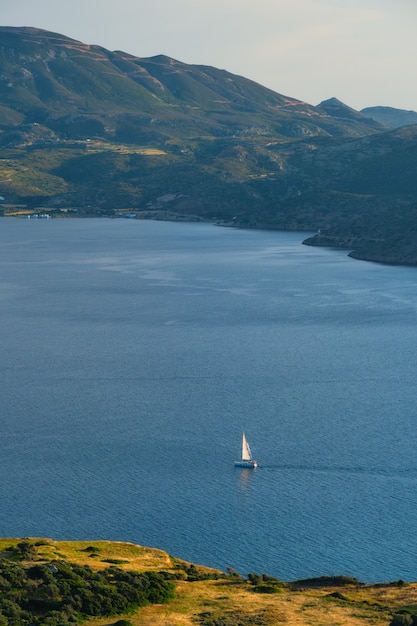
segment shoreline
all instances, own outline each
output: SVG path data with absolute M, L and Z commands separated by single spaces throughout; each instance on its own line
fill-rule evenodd
M 278 226 L 268 222 L 246 225 L 234 220 L 227 221 L 215 218 L 205 218 L 196 214 L 191 215 L 163 210 L 152 209 L 140 211 L 133 209 L 114 210 L 101 214 L 86 212 L 82 207 L 76 208 L 36 207 L 31 209 L 24 205 L 4 205 L 0 206 L 0 217 L 12 217 L 24 219 L 61 219 L 88 218 L 129 219 L 188 223 L 205 223 L 226 228 L 233 228 L 245 230 L 263 230 L 281 232 L 311 233 L 312 229 L 302 229 L 291 227 Z M 357 260 L 390 266 L 411 267 L 417 267 L 417 244 L 414 249 L 413 242 L 405 241 L 402 247 L 403 240 L 395 239 L 393 244 L 389 241 L 383 239 L 359 237 L 351 235 L 320 233 L 320 231 L 307 237 L 300 243 L 304 245 L 346 251 L 348 257 Z M 384 247 L 390 248 L 387 252 Z

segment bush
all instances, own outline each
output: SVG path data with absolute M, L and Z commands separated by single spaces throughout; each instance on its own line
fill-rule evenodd
M 89 546 L 81 550 L 84 552 L 97 553 L 101 550 L 97 547 L 93 546 Z
M 399 614 L 394 614 L 389 626 L 414 626 L 415 622 L 412 615 L 406 613 L 402 614 L 398 613 Z
M 297 588 L 316 588 L 325 587 L 346 586 L 353 585 L 358 586 L 360 583 L 358 579 L 356 578 L 345 576 L 323 576 L 321 577 L 298 580 L 292 583 L 292 587 Z
M 329 594 L 325 597 L 332 598 L 334 598 L 345 601 L 350 601 L 350 599 L 340 592 L 333 592 Z
M 281 592 L 280 588 L 276 586 L 263 584 L 264 585 L 258 585 L 254 586 L 253 591 L 257 593 L 272 594 Z
M 37 564 L 31 567 L 25 567 L 21 564 L 0 561 L 0 626 L 6 623 L 11 625 L 30 624 L 43 624 L 51 626 L 67 626 L 69 621 L 79 622 L 93 616 L 107 617 L 130 613 L 139 607 L 154 603 L 167 603 L 174 597 L 175 587 L 168 574 L 161 572 L 125 572 L 113 566 L 101 572 L 95 572 L 89 567 L 58 561 L 44 565 Z
M 22 559 L 28 560 L 32 560 L 36 555 L 36 548 L 35 544 L 26 541 L 18 543 L 16 548 L 17 552 L 21 555 Z
M 254 585 L 258 585 L 263 580 L 261 576 L 257 574 L 251 573 L 249 573 L 248 576 L 248 580 L 250 584 Z

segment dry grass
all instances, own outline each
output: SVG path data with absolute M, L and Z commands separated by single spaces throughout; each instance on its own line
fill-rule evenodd
M 306 592 L 293 592 L 286 590 L 273 595 L 256 594 L 246 585 L 232 585 L 221 581 L 187 582 L 181 581 L 177 588 L 177 598 L 169 605 L 150 606 L 140 610 L 136 615 L 126 617 L 136 626 L 196 626 L 199 622 L 199 616 L 203 614 L 211 614 L 214 618 L 239 616 L 243 623 L 252 618 L 254 624 L 297 626 L 388 626 L 392 613 L 389 609 L 379 606 L 370 589 L 366 593 L 367 601 L 355 596 L 356 592 L 351 590 L 349 602 L 327 596 L 335 589 L 325 589 Z M 109 626 L 113 620 L 89 620 L 88 626 Z
M 154 605 L 140 609 L 135 615 L 124 616 L 136 626 L 192 626 L 200 623 L 204 616 L 214 622 L 221 617 L 223 626 L 243 624 L 268 626 L 284 624 L 288 626 L 388 626 L 393 613 L 403 607 L 417 606 L 417 582 L 401 586 L 389 585 L 332 587 L 309 589 L 295 591 L 286 586 L 271 594 L 254 593 L 253 587 L 246 582 L 223 578 L 218 580 L 192 581 L 181 580 L 177 581 L 177 596 L 169 605 Z M 100 569 L 107 567 L 114 560 L 117 567 L 136 571 L 154 570 L 175 571 L 190 564 L 170 556 L 166 552 L 129 543 L 102 541 L 54 541 L 50 539 L 29 539 L 30 543 L 36 543 L 37 561 L 62 559 Z M 87 620 L 86 626 L 108 626 L 117 622 L 115 618 Z M 0 553 L 22 541 L 22 539 L 0 539 Z M 198 567 L 201 572 L 214 572 L 207 568 Z
M 160 148 L 142 147 L 133 145 L 117 144 L 101 141 L 92 141 L 85 144 L 85 146 L 90 153 L 93 152 L 97 153 L 102 152 L 114 152 L 124 154 L 137 154 L 145 156 L 158 156 L 165 155 L 168 153 Z M 80 141 L 80 144 L 84 145 L 84 142 Z
M 8 547 L 13 546 L 23 541 L 28 541 L 37 544 L 37 561 L 66 560 L 83 565 L 87 565 L 94 569 L 103 569 L 110 566 L 113 561 L 121 561 L 116 564 L 118 568 L 139 571 L 161 570 L 173 571 L 177 569 L 172 558 L 165 552 L 161 550 L 139 546 L 134 544 L 123 542 L 99 541 L 53 541 L 52 539 L 31 538 L 27 539 L 0 539 L 0 553 L 4 552 Z

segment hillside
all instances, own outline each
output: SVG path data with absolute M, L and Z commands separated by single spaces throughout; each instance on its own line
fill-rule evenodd
M 0 27 L 0 204 L 0 213 L 10 215 L 46 212 L 51 215 L 127 215 L 142 218 L 211 220 L 241 227 L 313 231 L 321 233 L 305 243 L 344 247 L 356 257 L 391 263 L 417 264 L 417 248 L 415 244 L 417 193 L 416 183 L 416 126 L 407 126 L 394 130 L 332 98 L 316 107 L 270 90 L 250 80 L 212 67 L 186 64 L 163 55 L 146 59 L 82 43 L 55 33 L 33 28 Z
M 42 125 L 54 133 L 57 138 L 78 140 L 94 137 L 131 143 L 160 144 L 171 140 L 179 142 L 206 136 L 272 136 L 292 137 L 315 135 L 346 134 L 347 130 L 312 106 L 278 94 L 242 77 L 207 66 L 187 65 L 163 55 L 143 60 L 122 52 L 111 52 L 97 46 L 90 46 L 63 36 L 37 29 L 0 27 L 1 100 L 2 114 L 6 121 L 2 128 L 29 134 L 34 131 L 33 125 Z M 353 125 L 350 132 L 354 135 L 364 133 Z
M 253 573 L 243 576 L 231 570 L 226 573 L 195 565 L 169 555 L 165 552 L 128 543 L 101 541 L 58 541 L 26 538 L 22 539 L 0 539 L 0 586 L 2 591 L 0 599 L 0 623 L 12 626 L 36 625 L 63 626 L 82 621 L 88 626 L 118 624 L 140 626 L 271 626 L 282 623 L 297 626 L 403 626 L 415 624 L 417 619 L 417 585 L 413 583 L 364 584 L 354 579 L 341 576 L 282 582 L 265 574 Z M 137 591 L 149 593 L 147 600 L 134 607 Z M 130 599 L 129 611 L 120 613 L 116 606 L 123 606 L 122 596 Z M 111 588 L 107 588 L 107 580 L 111 581 Z
M 361 125 L 370 127 L 377 131 L 381 132 L 390 127 L 376 120 L 370 115 L 363 114 L 348 106 L 336 98 L 334 97 L 321 102 L 318 106 L 318 108 L 332 117 L 347 122 L 354 122 Z
M 417 125 L 417 112 L 382 106 L 377 106 L 375 107 L 368 107 L 360 111 L 364 116 L 368 117 L 385 126 L 393 129 L 408 125 Z

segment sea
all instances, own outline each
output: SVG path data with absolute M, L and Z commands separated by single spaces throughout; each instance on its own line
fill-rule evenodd
M 351 575 L 365 582 L 417 580 L 417 269 L 354 261 L 343 251 L 301 245 L 307 234 L 225 228 L 211 224 L 112 219 L 33 219 L 3 218 L 0 225 L 0 537 L 48 537 L 58 540 L 118 540 L 154 547 L 191 562 L 240 573 L 266 573 L 286 581 L 326 575 Z M 254 470 L 236 468 L 243 431 L 260 466 Z

